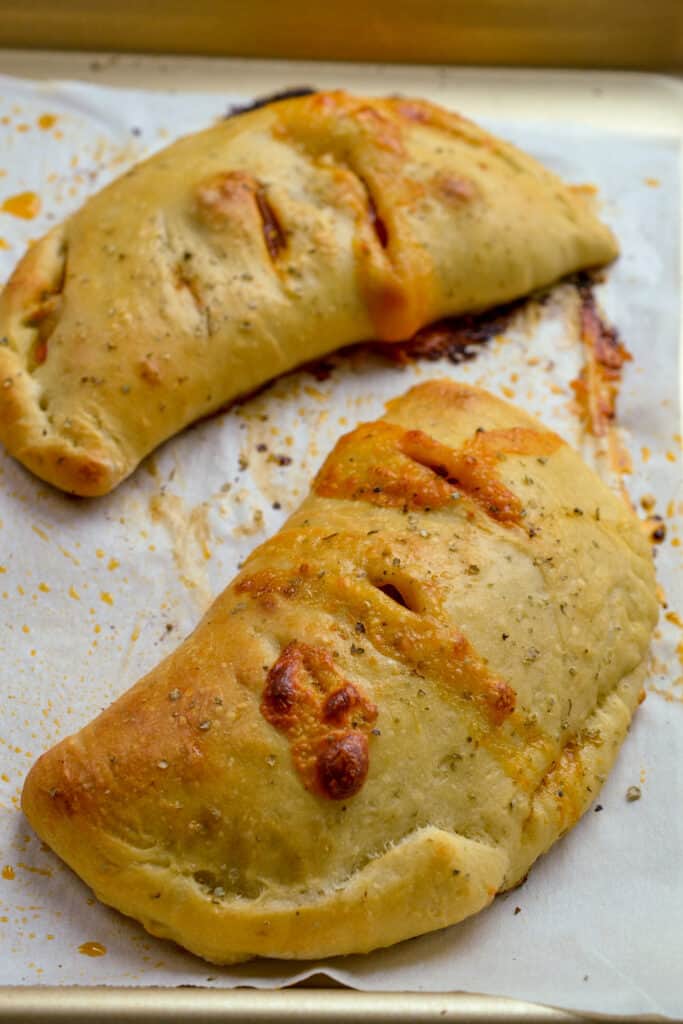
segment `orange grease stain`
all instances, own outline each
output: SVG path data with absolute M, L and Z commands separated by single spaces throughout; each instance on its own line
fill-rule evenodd
M 40 868 L 29 865 L 22 862 L 19 862 L 18 866 L 24 870 L 28 872 L 50 878 L 52 877 L 52 870 Z
M 13 880 L 15 877 L 15 872 L 13 868 L 9 865 L 5 865 L 2 870 L 1 874 L 3 879 L 8 880 Z
M 8 250 L 10 247 L 9 243 L 4 239 L 5 238 L 0 237 L 0 250 Z
M 683 696 L 675 694 L 671 691 L 652 685 L 649 688 L 651 692 L 656 693 L 669 703 L 677 702 L 679 703 L 683 703 Z
M 56 124 L 57 120 L 56 115 L 50 114 L 43 114 L 36 120 L 39 128 L 46 131 L 50 129 Z
M 0 211 L 11 214 L 11 215 L 22 219 L 29 220 L 33 219 L 39 214 L 41 207 L 41 201 L 39 196 L 34 192 L 27 191 L 7 198 L 0 207 Z
M 94 941 L 82 943 L 78 948 L 79 953 L 91 957 L 100 957 L 105 955 L 107 951 L 106 947 L 101 943 Z

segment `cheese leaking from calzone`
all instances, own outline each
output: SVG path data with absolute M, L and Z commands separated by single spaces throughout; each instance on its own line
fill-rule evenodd
M 100 899 L 211 961 L 225 964 L 254 956 L 303 958 L 362 952 L 461 921 L 522 880 L 537 857 L 574 824 L 599 793 L 639 701 L 658 609 L 650 547 L 637 519 L 561 439 L 527 414 L 481 390 L 448 381 L 431 381 L 390 402 L 384 419 L 360 426 L 341 439 L 318 473 L 309 496 L 276 536 L 255 550 L 194 632 L 175 652 L 85 728 L 41 757 L 25 782 L 22 807 L 36 831 L 93 889 Z
M 0 438 L 9 452 L 40 477 L 80 496 L 105 494 L 133 471 L 144 456 L 179 430 L 293 367 L 349 344 L 374 339 L 389 343 L 409 338 L 428 322 L 513 300 L 579 269 L 605 264 L 617 255 L 616 241 L 575 192 L 530 157 L 455 114 L 423 101 L 361 98 L 333 91 L 272 103 L 180 140 L 124 174 L 28 250 L 0 296 Z

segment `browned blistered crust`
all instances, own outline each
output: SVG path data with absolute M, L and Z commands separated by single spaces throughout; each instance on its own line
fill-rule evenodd
M 343 346 L 369 340 L 397 344 L 436 320 L 507 303 L 578 269 L 607 263 L 617 255 L 616 241 L 580 197 L 531 158 L 459 116 L 421 101 L 363 98 L 333 91 L 300 97 L 256 109 L 180 141 L 127 172 L 28 250 L 0 296 L 0 438 L 9 452 L 39 476 L 64 490 L 89 496 L 108 493 L 157 445 L 190 423 L 251 392 L 275 376 Z
M 224 964 L 253 956 L 308 957 L 361 952 L 460 921 L 524 878 L 535 859 L 572 825 L 598 794 L 639 700 L 657 607 L 650 544 L 629 508 L 591 473 L 574 451 L 525 413 L 476 388 L 434 380 L 391 402 L 383 418 L 342 438 L 323 466 L 308 498 L 277 535 L 255 551 L 191 636 L 167 659 L 74 737 L 65 740 L 37 761 L 24 786 L 23 807 L 34 828 L 106 902 L 208 959 Z

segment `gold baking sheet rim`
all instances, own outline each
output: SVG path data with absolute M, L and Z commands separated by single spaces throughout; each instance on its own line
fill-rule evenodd
M 594 71 L 580 72 L 526 69 L 470 69 L 436 66 L 361 65 L 189 57 L 152 57 L 117 54 L 0 50 L 0 72 L 35 79 L 77 79 L 101 84 L 154 89 L 182 89 L 263 94 L 288 85 L 314 83 L 324 88 L 343 83 L 348 88 L 376 93 L 388 88 L 401 89 L 444 102 L 458 105 L 472 116 L 562 117 L 610 127 L 614 130 L 678 136 L 683 144 L 683 76 Z M 0 986 L 0 1024 L 61 1021 L 77 1024 L 88 1021 L 151 1024 L 173 1020 L 239 1022 L 251 1024 L 326 1024 L 452 1021 L 488 1024 L 527 1022 L 629 1021 L 633 1022 L 670 1021 L 674 1019 L 652 1014 L 621 1016 L 569 1010 L 514 999 L 474 993 L 365 992 L 345 987 L 321 974 L 284 989 L 173 987 L 50 986 L 31 985 Z M 611 100 L 599 110 L 583 105 L 595 88 L 611 92 Z M 680 338 L 683 345 L 683 306 Z
M 238 55 L 245 57 L 414 63 L 550 67 L 670 69 L 683 67 L 683 6 L 679 0 L 618 0 L 573 0 L 572 4 L 539 0 L 371 0 L 347 0 L 343 3 L 321 3 L 317 0 L 248 0 L 195 0 L 190 5 L 180 0 L 141 4 L 136 0 L 117 0 L 117 4 L 76 0 L 0 0 L 0 46 L 119 50 L 130 52 Z
M 573 1012 L 506 998 L 463 993 L 411 993 L 363 992 L 342 988 L 332 989 L 304 986 L 272 991 L 237 989 L 175 988 L 119 988 L 47 987 L 0 987 L 0 1021 L 4 1024 L 24 1024 L 28 1021 L 67 1021 L 71 1024 L 94 1021 L 105 1023 L 111 1021 L 150 1024 L 172 1020 L 211 1022 L 248 1022 L 252 1024 L 305 1024 L 346 1024 L 353 1021 L 374 1024 L 402 1021 L 418 1024 L 429 1022 L 472 1022 L 476 1024 L 561 1024 L 582 1021 L 615 1021 L 623 1018 Z M 635 1021 L 666 1020 L 655 1015 L 628 1019 Z

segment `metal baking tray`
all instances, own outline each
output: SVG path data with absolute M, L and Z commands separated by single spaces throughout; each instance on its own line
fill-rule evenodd
M 67 1022 L 73 1024 L 94 1021 L 139 1024 L 161 1024 L 168 1021 L 217 1022 L 260 1024 L 347 1024 L 351 1022 L 378 1024 L 401 1021 L 417 1024 L 432 1022 L 471 1022 L 475 1024 L 515 1024 L 522 1021 L 532 1024 L 566 1024 L 593 1019 L 587 1016 L 524 1002 L 471 994 L 367 993 L 343 989 L 331 990 L 303 987 L 272 992 L 239 990 L 186 989 L 60 988 L 46 987 L 41 989 L 0 989 L 0 1021 L 17 1024 L 38 1020 Z
M 227 92 L 262 93 L 311 82 L 320 87 L 343 86 L 362 92 L 404 91 L 466 110 L 471 117 L 548 118 L 579 120 L 593 127 L 628 132 L 656 130 L 683 140 L 683 78 L 675 72 L 657 75 L 610 71 L 495 69 L 377 64 L 346 64 L 164 56 L 157 57 L 101 53 L 0 50 L 1 73 L 37 79 L 78 79 L 109 85 Z M 486 995 L 463 993 L 369 993 L 345 989 L 321 975 L 288 990 L 266 991 L 245 989 L 68 987 L 28 986 L 0 987 L 0 1021 L 122 1021 L 157 1022 L 184 1019 L 196 1021 L 319 1022 L 457 1021 L 506 1022 L 554 1022 L 615 1019 Z M 683 3 L 673 0 L 656 5 L 668 16 L 674 37 Z M 613 59 L 612 64 L 646 65 L 654 60 L 651 48 L 649 62 L 634 50 L 629 60 Z M 679 35 L 657 59 L 673 65 Z M 8 42 L 7 18 L 0 18 L 0 42 Z M 642 1016 L 628 1019 L 642 1021 L 662 1018 Z M 0 14 L 8 8 L 7 0 L 0 0 Z
M 539 0 L 450 0 L 347 0 L 343 3 L 321 3 L 317 0 L 248 0 L 196 0 L 190 5 L 181 0 L 142 4 L 134 0 L 118 0 L 117 4 L 69 0 L 0 0 L 0 46 L 106 50 L 319 60 L 418 62 L 449 65 L 661 69 L 672 69 L 683 64 L 683 6 L 679 0 L 611 0 L 573 0 L 572 4 Z

